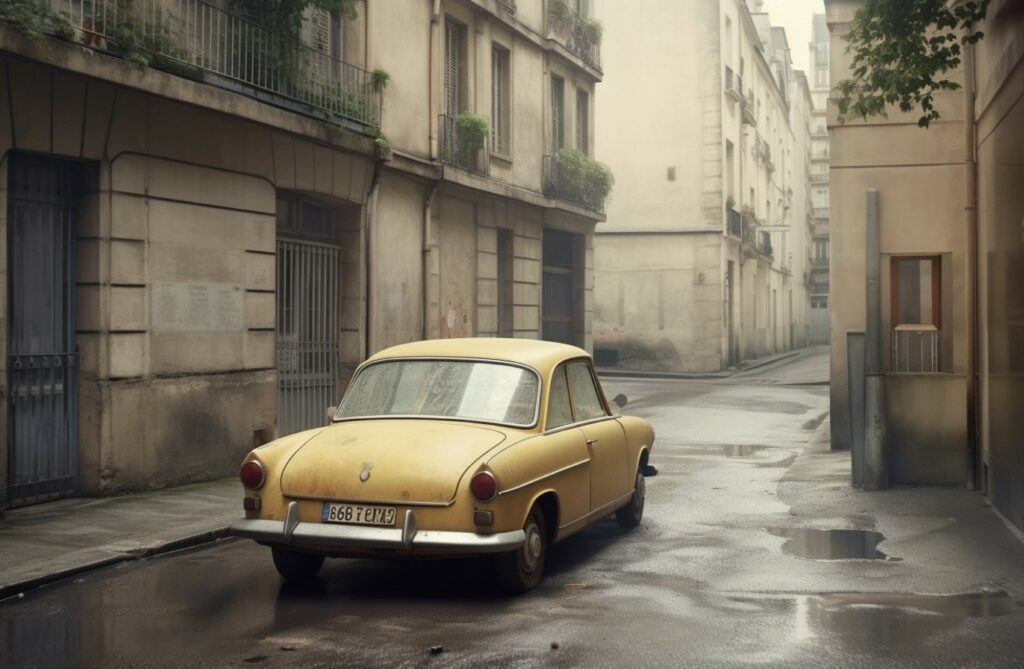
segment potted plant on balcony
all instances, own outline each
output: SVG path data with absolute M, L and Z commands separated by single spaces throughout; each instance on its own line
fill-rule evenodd
M 488 133 L 488 124 L 487 119 L 479 115 L 463 111 L 456 119 L 456 133 L 458 160 L 460 165 L 469 166 L 476 166 L 476 160 L 478 153 L 484 146 Z
M 614 184 L 613 174 L 607 166 L 590 158 L 585 154 L 575 149 L 563 148 L 558 151 L 555 157 L 555 181 L 553 185 L 557 194 L 581 205 L 596 210 L 603 210 L 604 203 Z
M 573 22 L 573 13 L 566 0 L 552 0 L 549 4 L 548 18 L 549 34 L 553 34 L 558 37 L 564 40 L 569 33 Z

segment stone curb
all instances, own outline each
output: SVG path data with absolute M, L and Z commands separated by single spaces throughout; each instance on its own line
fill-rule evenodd
M 660 379 L 726 379 L 738 373 L 752 370 L 789 359 L 802 353 L 807 349 L 799 349 L 774 357 L 753 360 L 744 365 L 733 370 L 716 372 L 698 372 L 694 373 L 676 372 L 638 371 L 599 367 L 595 369 L 599 376 L 610 378 L 637 378 Z
M 155 545 L 147 546 L 61 570 L 0 586 L 0 602 L 14 598 L 24 593 L 49 584 L 66 579 L 81 573 L 124 562 L 145 559 L 217 541 L 228 537 L 228 527 L 226 526 L 175 539 L 171 539 Z

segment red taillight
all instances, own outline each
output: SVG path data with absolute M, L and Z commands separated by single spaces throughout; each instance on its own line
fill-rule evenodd
M 482 471 L 474 475 L 470 483 L 470 489 L 473 495 L 479 500 L 483 502 L 488 502 L 494 499 L 497 493 L 497 482 L 494 476 L 490 472 Z
M 258 461 L 250 460 L 243 464 L 240 471 L 240 477 L 241 481 L 246 488 L 253 489 L 257 489 L 261 487 L 265 480 L 265 476 L 263 468 Z

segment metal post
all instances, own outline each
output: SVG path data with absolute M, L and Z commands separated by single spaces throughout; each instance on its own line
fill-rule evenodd
M 878 190 L 870 189 L 867 194 L 866 259 L 866 328 L 865 355 L 866 359 L 864 431 L 865 447 L 864 472 L 864 488 L 868 490 L 880 490 L 888 487 L 886 435 L 886 412 L 885 379 L 883 373 L 881 355 L 881 276 L 880 232 Z

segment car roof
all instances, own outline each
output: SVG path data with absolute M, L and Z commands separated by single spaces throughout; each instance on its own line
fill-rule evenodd
M 574 346 L 553 342 L 528 339 L 481 337 L 479 338 L 464 338 L 427 340 L 398 345 L 383 350 L 370 357 L 367 362 L 372 362 L 393 358 L 426 357 L 475 358 L 509 361 L 529 366 L 542 373 L 554 367 L 563 360 L 590 355 L 584 350 Z

